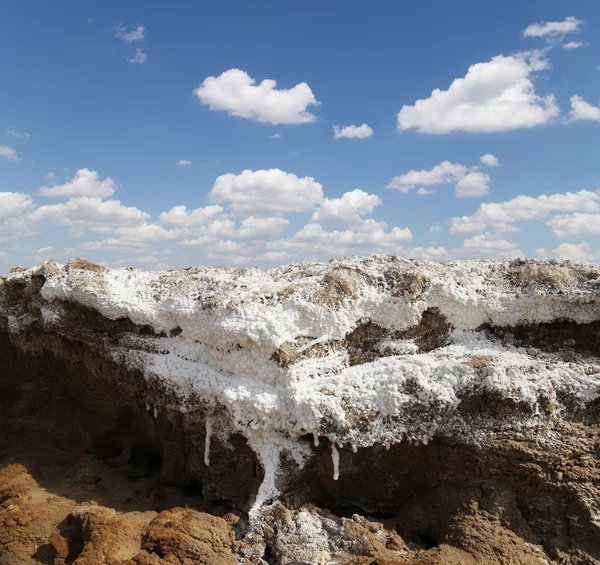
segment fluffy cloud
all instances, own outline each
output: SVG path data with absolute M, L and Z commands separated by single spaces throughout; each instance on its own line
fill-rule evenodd
M 407 228 L 402 229 L 395 227 L 386 232 L 387 223 L 371 220 L 364 220 L 360 225 L 344 231 L 326 231 L 319 223 L 309 223 L 288 240 L 278 240 L 267 244 L 267 248 L 273 250 L 282 250 L 286 251 L 293 250 L 302 251 L 319 255 L 326 254 L 334 256 L 360 252 L 399 252 L 402 248 L 402 243 L 410 241 L 412 237 L 411 231 Z
M 481 204 L 476 213 L 471 216 L 465 216 L 458 218 L 452 218 L 450 230 L 452 234 L 482 231 L 489 225 L 496 225 L 503 226 L 522 221 L 539 221 L 544 220 L 554 212 L 575 212 L 579 211 L 594 212 L 600 212 L 600 196 L 593 192 L 583 190 L 576 193 L 559 193 L 534 197 L 521 195 L 507 201 Z
M 471 172 L 461 179 L 460 179 L 456 185 L 455 190 L 456 196 L 460 198 L 482 196 L 488 194 L 489 190 L 490 177 L 487 174 L 479 172 Z
M 319 104 L 307 83 L 301 83 L 288 90 L 284 89 L 276 90 L 277 82 L 269 79 L 264 80 L 256 87 L 256 81 L 244 71 L 237 69 L 231 69 L 216 77 L 208 77 L 203 82 L 194 92 L 201 102 L 209 106 L 210 110 L 225 110 L 232 116 L 252 119 L 263 123 L 280 124 L 291 124 L 310 123 L 315 121 L 316 117 L 306 110 L 310 106 L 315 106 Z
M 280 217 L 273 217 L 261 218 L 250 216 L 242 221 L 241 226 L 237 232 L 237 237 L 238 237 L 250 240 L 257 239 L 264 239 L 272 237 L 278 234 L 290 223 L 287 219 Z
M 407 193 L 418 185 L 423 185 L 428 186 L 446 184 L 457 181 L 464 177 L 467 172 L 467 166 L 458 163 L 454 164 L 448 161 L 444 161 L 430 170 L 412 170 L 405 174 L 395 177 L 388 183 L 387 188 L 396 189 L 403 193 Z
M 580 96 L 575 95 L 570 98 L 572 110 L 569 114 L 569 118 L 574 121 L 587 120 L 596 121 L 600 121 L 600 107 L 595 106 L 587 102 Z
M 504 240 L 493 234 L 485 233 L 464 240 L 462 244 L 463 249 L 473 251 L 477 253 L 491 251 L 507 251 L 516 249 L 519 245 Z
M 281 134 L 280 134 L 276 132 L 277 133 L 273 133 L 270 137 L 272 139 L 277 139 L 281 138 Z
M 65 203 L 41 206 L 28 215 L 28 220 L 35 223 L 48 222 L 54 222 L 68 226 L 74 226 L 91 227 L 97 224 L 125 225 L 142 224 L 149 220 L 150 215 L 134 207 L 123 206 L 119 201 L 114 200 L 104 201 L 96 197 L 79 197 L 71 199 Z
M 203 227 L 207 225 L 214 219 L 222 213 L 224 209 L 218 205 L 210 205 L 212 206 L 201 207 L 188 211 L 186 206 L 177 206 L 168 211 L 160 213 L 160 223 L 164 225 L 181 228 L 186 228 Z
M 548 68 L 548 62 L 542 58 L 539 52 L 525 52 L 509 56 L 498 55 L 489 61 L 472 65 L 464 78 L 455 79 L 447 90 L 435 89 L 429 98 L 417 100 L 415 105 L 404 105 L 398 114 L 398 129 L 402 131 L 412 129 L 423 133 L 444 134 L 456 131 L 463 131 L 471 133 L 485 133 L 506 131 L 515 129 L 532 127 L 546 123 L 559 115 L 559 109 L 553 96 L 540 97 L 535 92 L 531 76 L 535 72 Z
M 425 189 L 424 187 L 420 187 L 416 192 L 418 195 L 422 196 L 435 194 L 438 191 L 431 189 Z
M 230 203 L 231 212 L 236 216 L 257 215 L 264 215 L 268 216 L 294 212 L 306 212 L 311 210 L 323 200 L 322 186 L 311 177 L 300 178 L 293 174 L 276 169 L 255 171 L 245 170 L 238 175 L 230 173 L 217 177 L 209 196 L 212 202 L 226 202 Z
M 569 50 L 580 48 L 582 45 L 583 47 L 583 42 L 579 41 L 571 41 L 567 43 L 562 45 L 563 48 Z
M 546 38 L 549 42 L 561 41 L 566 34 L 579 32 L 579 27 L 583 22 L 572 16 L 569 16 L 564 21 L 556 22 L 541 22 L 529 25 L 522 33 L 524 37 L 541 37 Z
M 351 224 L 360 222 L 362 220 L 361 216 L 372 213 L 374 207 L 381 204 L 380 198 L 376 195 L 367 193 L 359 189 L 345 193 L 341 198 L 335 199 L 325 198 L 320 207 L 312 216 L 311 222 L 328 222 L 342 224 Z
M 62 185 L 44 186 L 39 189 L 39 194 L 47 197 L 68 198 L 78 196 L 82 196 L 104 198 L 111 196 L 115 192 L 116 188 L 114 181 L 108 177 L 100 182 L 98 172 L 84 168 L 77 171 L 74 178 L 70 181 Z
M 366 124 L 362 124 L 361 126 L 349 125 L 351 126 L 333 126 L 334 135 L 334 139 L 346 138 L 351 139 L 364 139 L 373 136 L 373 129 Z
M 587 242 L 583 241 L 582 243 L 576 244 L 563 243 L 553 250 L 553 254 L 559 258 L 564 259 L 581 262 L 594 262 L 597 256 L 589 252 L 591 248 Z
M 33 201 L 29 195 L 23 193 L 9 192 L 0 192 L 0 220 L 17 217 L 24 213 L 28 209 L 32 206 Z
M 6 158 L 6 159 L 14 161 L 18 161 L 19 159 L 18 155 L 14 149 L 8 146 L 4 145 L 0 145 L 0 157 Z
M 584 213 L 575 213 L 568 215 L 558 215 L 551 218 L 547 221 L 547 225 L 551 228 L 553 235 L 562 238 L 600 235 L 600 214 Z
M 179 160 L 178 160 L 176 164 L 179 166 L 184 166 L 193 164 L 190 161 L 181 159 Z
M 128 57 L 124 57 L 126 61 L 132 64 L 143 64 L 147 61 L 148 57 L 144 50 L 140 48 L 137 48 L 134 54 Z
M 131 43 L 135 41 L 140 41 L 144 39 L 145 31 L 145 27 L 141 25 L 133 26 L 125 26 L 124 23 L 120 23 L 116 29 L 115 35 L 127 43 Z
M 485 155 L 481 156 L 480 161 L 483 165 L 491 167 L 495 167 L 499 166 L 499 161 L 497 157 L 492 154 L 483 154 Z

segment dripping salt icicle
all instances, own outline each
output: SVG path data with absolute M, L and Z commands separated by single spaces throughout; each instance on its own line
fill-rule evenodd
M 210 466 L 210 444 L 212 432 L 213 419 L 213 415 L 207 415 L 206 418 L 206 425 L 205 423 L 206 430 L 204 452 L 204 462 L 206 466 Z
M 340 458 L 338 450 L 336 444 L 332 440 L 331 445 L 332 454 L 333 470 L 333 479 L 337 481 L 339 477 L 339 464 Z

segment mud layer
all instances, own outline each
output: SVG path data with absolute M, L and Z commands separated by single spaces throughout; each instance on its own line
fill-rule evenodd
M 168 324 L 146 317 L 129 302 L 129 316 L 109 315 L 112 272 L 83 262 L 12 273 L 0 287 L 0 563 L 159 565 L 247 563 L 387 565 L 392 564 L 600 563 L 600 476 L 598 274 L 595 268 L 539 263 L 489 263 L 474 269 L 493 288 L 507 283 L 506 298 L 490 294 L 482 282 L 485 317 L 468 301 L 461 303 L 437 281 L 456 275 L 451 268 L 388 258 L 351 259 L 325 266 L 292 266 L 277 289 L 258 289 L 245 272 L 174 274 L 150 283 L 152 303 L 173 305 L 175 289 L 192 283 L 200 314 L 173 317 Z M 278 307 L 284 312 L 289 308 L 308 308 L 312 319 L 285 329 L 277 339 L 260 342 L 254 326 L 244 329 L 252 339 L 226 337 L 209 345 L 191 321 L 194 316 L 214 325 L 217 336 L 250 311 L 252 325 Z M 223 381 L 217 393 L 201 380 L 180 381 L 181 369 Z M 333 320 L 347 329 L 318 336 L 316 319 Z M 71 281 L 70 299 L 49 292 L 62 280 Z M 260 412 L 277 389 L 286 403 Z M 253 358 L 259 380 L 244 372 L 245 354 Z M 145 293 L 146 273 L 130 271 L 127 277 L 139 277 L 138 290 Z M 321 414 L 314 428 L 303 414 L 310 408 Z M 376 394 L 366 402 L 351 392 L 367 382 L 360 395 Z M 527 304 L 537 301 L 549 310 L 542 315 Z M 514 298 L 514 320 L 502 313 Z M 302 393 L 298 382 L 313 387 Z M 93 307 L 90 296 L 102 300 Z

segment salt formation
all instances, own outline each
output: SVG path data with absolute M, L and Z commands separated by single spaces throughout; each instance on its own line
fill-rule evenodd
M 122 331 L 97 342 L 97 352 L 109 360 L 168 386 L 169 398 L 153 399 L 153 416 L 160 421 L 163 409 L 184 413 L 201 409 L 205 414 L 204 464 L 209 467 L 213 414 L 219 412 L 219 434 L 243 434 L 263 468 L 263 479 L 250 514 L 254 517 L 280 494 L 278 471 L 284 459 L 301 468 L 311 457 L 310 434 L 317 449 L 320 435 L 330 438 L 335 481 L 339 477 L 340 453 L 336 445 L 351 445 L 351 452 L 379 445 L 389 448 L 404 441 L 425 445 L 432 437 L 459 437 L 464 443 L 485 444 L 493 430 L 529 431 L 568 410 L 582 410 L 599 397 L 600 364 L 590 354 L 584 326 L 600 321 L 600 268 L 565 262 L 503 261 L 472 261 L 441 264 L 377 256 L 344 258 L 326 263 L 302 263 L 270 269 L 193 268 L 180 271 L 150 272 L 128 268 L 110 270 L 78 260 L 62 266 L 50 261 L 38 268 L 14 270 L 0 281 L 0 313 L 11 336 L 25 335 L 35 327 L 76 339 L 76 324 L 93 314 L 122 325 Z M 560 323 L 573 334 L 583 357 L 568 359 L 545 349 L 547 328 Z M 462 407 L 485 398 L 513 406 L 512 412 L 473 423 Z M 13 289 L 25 288 L 22 301 L 14 301 Z M 525 334 L 517 344 L 511 331 Z

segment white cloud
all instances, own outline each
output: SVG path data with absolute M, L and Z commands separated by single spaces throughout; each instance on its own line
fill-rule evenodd
M 46 247 L 41 248 L 35 253 L 38 254 L 38 255 L 47 253 L 53 250 L 55 248 L 51 246 L 48 246 Z
M 434 225 L 430 227 L 429 232 L 434 233 L 442 232 L 442 226 L 438 225 Z
M 128 242 L 113 238 L 109 238 L 101 241 L 92 241 L 84 243 L 78 246 L 81 249 L 87 251 L 125 251 L 140 252 L 144 250 L 144 244 L 140 242 Z
M 131 43 L 135 41 L 140 41 L 144 39 L 145 33 L 145 27 L 141 25 L 133 26 L 125 26 L 124 23 L 120 23 L 116 29 L 116 37 L 121 39 L 127 43 Z
M 360 252 L 398 252 L 402 250 L 402 243 L 412 240 L 412 234 L 409 228 L 402 229 L 395 227 L 388 232 L 386 223 L 373 220 L 363 220 L 358 226 L 342 231 L 326 231 L 319 223 L 309 223 L 288 240 L 279 240 L 267 243 L 266 248 L 273 250 L 281 250 L 286 251 L 295 250 L 318 255 L 327 254 L 331 256 L 337 256 Z
M 0 192 L 0 220 L 17 217 L 24 213 L 28 209 L 32 206 L 33 201 L 29 195 L 23 193 L 9 192 Z
M 551 218 L 546 222 L 551 229 L 554 236 L 563 238 L 574 237 L 578 237 L 600 235 L 600 214 L 584 213 L 575 213 L 568 215 L 558 215 Z
M 316 222 L 346 224 L 358 223 L 362 220 L 361 216 L 372 213 L 375 206 L 381 205 L 381 199 L 376 195 L 367 193 L 359 189 L 354 190 L 346 193 L 340 198 L 334 199 L 325 198 L 318 210 L 316 210 L 311 219 L 311 222 Z
M 244 71 L 237 69 L 231 69 L 216 77 L 207 77 L 194 93 L 202 103 L 208 105 L 210 110 L 225 110 L 232 116 L 252 119 L 263 123 L 280 124 L 291 124 L 310 123 L 315 121 L 316 117 L 306 110 L 310 106 L 316 106 L 320 104 L 315 98 L 308 84 L 301 83 L 288 90 L 284 89 L 276 90 L 277 82 L 266 78 L 256 87 L 255 80 Z
M 193 164 L 191 162 L 191 161 L 181 159 L 177 161 L 176 165 L 181 166 L 185 166 Z
M 0 145 L 0 156 L 9 160 L 16 161 L 20 160 L 15 150 L 12 148 L 8 146 L 4 145 Z
M 596 121 L 600 121 L 600 107 L 595 106 L 587 102 L 580 96 L 575 95 L 570 98 L 572 110 L 569 114 L 569 118 L 574 121 L 587 120 Z
M 281 138 L 281 134 L 277 133 L 274 133 L 269 137 L 273 139 L 277 139 Z
M 373 129 L 366 124 L 362 124 L 361 126 L 349 125 L 351 126 L 341 126 L 333 125 L 334 139 L 346 138 L 351 139 L 364 139 L 373 136 Z
M 100 182 L 98 172 L 84 168 L 78 170 L 72 180 L 62 185 L 44 186 L 39 189 L 39 194 L 47 197 L 66 198 L 78 196 L 84 196 L 102 198 L 110 197 L 116 191 L 116 186 L 113 180 L 109 176 Z
M 45 175 L 45 179 L 48 180 L 54 179 L 56 177 L 56 173 L 52 171 L 50 171 Z
M 291 212 L 308 212 L 322 201 L 323 197 L 322 186 L 311 177 L 300 178 L 293 174 L 276 169 L 255 171 L 245 170 L 239 175 L 228 173 L 217 178 L 208 197 L 214 202 L 229 202 L 233 214 L 237 216 L 244 216 L 249 214 L 260 215 L 276 215 Z
M 421 196 L 434 194 L 438 191 L 431 189 L 429 190 L 424 188 L 423 186 L 416 191 L 416 193 Z
M 151 242 L 171 240 L 179 237 L 179 230 L 168 230 L 155 224 L 141 224 L 143 225 L 125 226 L 110 230 L 102 229 L 103 226 L 92 228 L 92 231 L 99 233 L 112 233 L 117 236 L 122 242 Z
M 580 41 L 571 41 L 567 43 L 562 45 L 563 48 L 569 50 L 576 49 L 581 47 L 585 44 L 584 43 Z
M 594 262 L 596 258 L 595 254 L 589 253 L 590 247 L 587 242 L 583 241 L 582 243 L 576 244 L 563 243 L 553 250 L 553 254 L 559 258 L 580 262 Z
M 489 190 L 490 177 L 487 174 L 479 172 L 471 172 L 457 182 L 455 189 L 457 198 L 482 196 L 488 194 Z
M 493 251 L 507 251 L 515 249 L 519 246 L 518 245 L 507 241 L 493 234 L 485 233 L 464 240 L 462 244 L 463 249 L 478 253 Z
M 579 31 L 579 27 L 583 22 L 572 16 L 569 16 L 564 21 L 556 22 L 541 22 L 529 25 L 522 33 L 524 37 L 543 37 L 551 42 L 562 41 L 565 35 L 571 33 L 576 33 Z
M 20 132 L 16 130 L 16 126 L 12 125 L 8 127 L 6 131 L 6 135 L 12 136 L 18 138 L 23 138 L 27 139 L 31 137 L 29 133 L 25 132 Z
M 560 114 L 553 95 L 542 97 L 536 95 L 532 79 L 532 73 L 548 68 L 548 62 L 542 58 L 540 52 L 525 52 L 509 56 L 498 55 L 489 61 L 472 65 L 464 78 L 455 79 L 447 90 L 434 89 L 429 98 L 417 100 L 414 105 L 404 105 L 398 114 L 398 129 L 402 131 L 414 129 L 422 133 L 445 134 L 457 131 L 463 131 L 471 133 L 486 133 L 507 131 L 520 128 L 528 128 L 547 123 Z
M 481 155 L 480 161 L 483 165 L 491 167 L 495 167 L 499 166 L 499 161 L 497 157 L 492 154 L 487 153 L 482 156 Z
M 223 207 L 216 205 L 201 207 L 188 211 L 186 206 L 177 206 L 168 211 L 165 211 L 160 214 L 160 222 L 164 225 L 181 228 L 186 228 L 203 227 L 207 225 L 224 211 Z
M 65 203 L 41 206 L 28 215 L 27 220 L 34 223 L 47 222 L 53 222 L 68 226 L 91 227 L 98 224 L 127 225 L 142 224 L 149 219 L 150 215 L 134 207 L 127 207 L 115 200 L 104 201 L 96 197 L 79 197 L 71 199 Z
M 126 61 L 132 64 L 143 64 L 147 61 L 148 57 L 144 50 L 140 48 L 137 48 L 134 54 L 128 57 L 124 57 Z
M 536 197 L 520 195 L 510 200 L 498 203 L 494 202 L 481 204 L 475 214 L 471 216 L 455 217 L 451 221 L 450 233 L 455 234 L 482 231 L 489 225 L 497 225 L 502 226 L 524 221 L 539 221 L 544 220 L 551 214 L 557 212 L 576 212 L 580 211 L 593 212 L 600 212 L 600 196 L 593 192 L 583 190 L 576 193 L 558 193 L 550 195 L 543 195 Z
M 272 237 L 280 233 L 290 222 L 286 219 L 282 217 L 272 217 L 262 218 L 251 216 L 242 221 L 241 226 L 237 232 L 236 236 L 250 240 L 257 239 L 264 239 Z
M 448 161 L 443 162 L 428 170 L 412 170 L 405 174 L 395 177 L 388 183 L 387 188 L 396 189 L 403 193 L 407 193 L 418 185 L 430 186 L 435 185 L 446 184 L 457 181 L 464 177 L 467 171 L 467 166 L 458 163 L 454 164 Z

